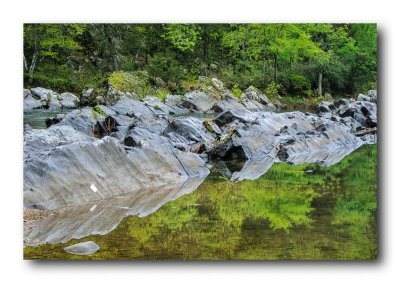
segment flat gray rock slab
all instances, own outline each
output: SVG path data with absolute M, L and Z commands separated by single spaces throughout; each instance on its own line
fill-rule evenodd
M 66 251 L 66 252 L 77 255 L 90 255 L 98 251 L 99 250 L 99 246 L 95 243 L 92 241 L 86 241 L 88 242 L 84 242 L 69 246 L 63 249 Z

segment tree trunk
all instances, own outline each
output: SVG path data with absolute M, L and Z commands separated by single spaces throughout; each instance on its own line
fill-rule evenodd
M 323 76 L 322 72 L 319 73 L 318 88 L 318 92 L 321 97 L 323 96 L 322 91 L 322 82 Z
M 274 82 L 278 81 L 277 80 L 277 58 L 278 57 L 274 56 L 273 69 L 274 69 L 273 73 L 274 71 L 273 78 Z
M 33 76 L 36 65 L 36 64 L 38 57 L 38 52 L 35 52 L 33 56 L 33 58 L 30 66 L 28 72 L 28 76 L 29 78 L 28 83 L 31 85 L 33 82 Z

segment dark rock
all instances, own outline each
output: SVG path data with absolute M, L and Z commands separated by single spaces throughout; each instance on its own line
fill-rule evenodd
M 325 102 L 326 101 L 322 102 L 318 105 L 316 110 L 318 114 L 318 115 L 323 116 L 324 116 L 325 113 L 330 113 L 331 111 L 331 107 L 330 107 L 332 104 L 333 103 Z
M 63 114 L 57 114 L 56 116 L 52 117 L 46 118 L 45 122 L 47 127 L 49 127 L 53 125 L 57 124 L 66 116 Z
M 331 119 L 333 122 L 338 120 L 337 116 L 341 117 L 340 121 L 349 127 L 354 131 L 362 127 L 375 127 L 377 124 L 377 111 L 376 104 L 366 100 L 370 98 L 365 99 L 363 98 L 367 96 L 359 96 L 360 100 L 358 101 L 352 101 L 345 99 L 341 99 L 332 103 L 322 102 L 317 108 L 317 114 L 322 117 L 326 117 Z M 328 108 L 330 109 L 328 112 Z

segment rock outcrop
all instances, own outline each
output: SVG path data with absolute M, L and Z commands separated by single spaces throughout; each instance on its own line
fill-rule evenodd
M 42 107 L 42 103 L 34 98 L 33 97 L 32 95 L 28 94 L 27 93 L 26 97 L 24 92 L 24 96 L 23 109 L 25 111 L 29 111 L 33 109 L 37 109 Z
M 206 94 L 206 93 L 198 91 L 195 91 L 185 94 L 183 99 L 182 104 L 185 108 L 202 112 L 206 112 L 210 110 L 213 106 L 216 101 L 212 96 Z
M 157 188 L 161 189 L 169 183 L 184 182 L 191 177 L 204 178 L 209 172 L 202 159 L 195 154 L 178 150 L 167 144 L 162 144 L 154 140 L 142 140 L 137 146 L 131 147 L 122 144 L 115 138 L 108 136 L 101 139 L 92 138 L 75 130 L 71 127 L 55 125 L 47 130 L 28 132 L 25 137 L 24 160 L 24 206 L 45 209 L 53 209 L 73 205 L 77 205 L 108 198 L 121 194 L 148 188 Z M 63 133 L 68 133 L 64 137 Z
M 60 94 L 60 103 L 63 108 L 67 108 L 72 109 L 77 108 L 79 103 L 79 100 L 77 96 L 69 92 L 65 92 Z
M 230 97 L 219 100 L 200 92 L 192 92 L 183 97 L 167 96 L 165 102 L 155 97 L 149 97 L 143 101 L 132 99 L 121 99 L 111 106 L 86 107 L 72 111 L 56 121 L 49 121 L 49 128 L 45 130 L 27 129 L 24 133 L 24 203 L 27 208 L 50 209 L 66 209 L 71 212 L 65 218 L 47 218 L 25 232 L 27 243 L 62 242 L 92 234 L 108 233 L 127 215 L 143 216 L 153 212 L 170 200 L 195 189 L 209 173 L 206 162 L 216 167 L 220 172 L 233 181 L 252 180 L 259 178 L 276 162 L 287 162 L 294 164 L 308 162 L 326 166 L 333 165 L 362 145 L 376 141 L 377 117 L 373 91 L 370 100 L 353 101 L 344 99 L 333 102 L 322 102 L 317 109 L 317 114 L 296 112 L 278 113 L 263 110 L 271 108 L 269 100 L 256 90 L 249 89 L 243 102 Z M 190 111 L 210 112 L 214 115 L 207 118 L 179 116 Z M 40 89 L 24 93 L 25 99 L 53 94 Z M 108 217 L 113 220 L 108 223 L 99 223 L 100 217 Z M 260 109 L 248 107 L 248 103 L 255 105 Z M 88 211 L 98 211 L 89 216 Z
M 354 101 L 343 99 L 333 102 L 323 102 L 317 106 L 317 115 L 321 117 L 325 117 L 329 118 L 333 121 L 340 122 L 351 128 L 352 132 L 360 131 L 366 128 L 371 128 L 377 126 L 377 105 L 369 99 L 365 99 L 365 97 L 370 98 L 369 96 L 359 95 L 358 100 Z M 376 92 L 371 91 L 371 95 Z
M 52 109 L 52 110 L 64 108 L 69 109 L 73 109 L 78 107 L 79 101 L 76 95 L 69 92 L 65 92 L 60 95 L 56 92 L 52 90 L 40 87 L 37 87 L 30 90 L 24 89 L 24 111 L 29 111 L 33 109 L 41 108 Z
M 275 106 L 268 98 L 268 97 L 259 90 L 253 86 L 249 86 L 251 87 L 248 87 L 243 95 L 244 97 L 245 98 L 256 101 L 259 103 L 268 107 L 272 110 L 275 110 L 276 107 Z

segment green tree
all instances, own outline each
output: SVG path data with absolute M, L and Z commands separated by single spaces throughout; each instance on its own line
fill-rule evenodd
M 83 34 L 85 30 L 85 25 L 77 24 L 24 24 L 24 54 L 23 58 L 25 71 L 28 78 L 28 83 L 32 85 L 35 72 L 38 66 L 47 62 L 50 62 L 55 65 L 64 63 L 73 56 L 76 51 L 82 50 L 82 48 L 78 42 L 77 37 Z
M 179 50 L 184 52 L 187 51 L 193 51 L 197 43 L 198 39 L 199 32 L 197 30 L 196 26 L 192 24 L 168 24 L 164 26 L 164 32 L 161 36 Z

